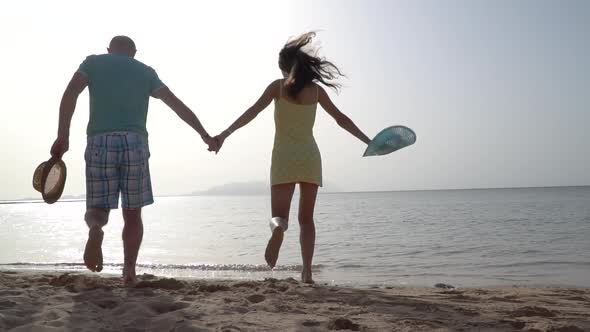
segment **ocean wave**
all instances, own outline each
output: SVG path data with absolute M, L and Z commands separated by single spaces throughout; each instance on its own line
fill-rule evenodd
M 267 265 L 241 264 L 140 264 L 136 267 L 147 269 L 158 270 L 181 270 L 204 271 L 225 271 L 248 272 L 261 272 L 270 270 Z M 77 270 L 86 268 L 83 263 L 68 262 L 50 263 L 15 262 L 11 263 L 0 264 L 0 268 L 4 267 L 26 269 L 48 269 L 52 268 Z M 276 265 L 273 271 L 302 271 L 302 265 Z M 114 269 L 123 267 L 123 263 L 104 263 L 103 267 Z M 326 266 L 321 264 L 312 265 L 313 271 L 319 271 Z

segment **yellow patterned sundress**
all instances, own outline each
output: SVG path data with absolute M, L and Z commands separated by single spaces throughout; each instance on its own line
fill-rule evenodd
M 306 182 L 322 186 L 322 174 L 321 155 L 313 135 L 313 129 L 317 106 L 317 85 L 316 88 L 316 102 L 312 104 L 297 104 L 289 101 L 280 94 L 280 98 L 276 99 L 274 115 L 275 123 L 275 135 L 271 167 L 271 185 Z M 282 81 L 280 90 L 282 91 Z

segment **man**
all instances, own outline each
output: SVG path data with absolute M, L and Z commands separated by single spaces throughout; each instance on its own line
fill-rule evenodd
M 103 263 L 102 252 L 103 228 L 107 223 L 110 210 L 118 208 L 118 200 L 121 195 L 124 224 L 123 233 L 124 258 L 123 279 L 126 284 L 133 284 L 136 280 L 136 262 L 143 235 L 141 212 L 142 207 L 153 203 L 153 199 L 148 161 L 149 157 L 148 136 L 146 128 L 146 120 L 150 96 L 160 99 L 199 134 L 211 151 L 217 149 L 217 142 L 209 136 L 194 113 L 162 83 L 152 68 L 134 59 L 136 48 L 133 40 L 125 36 L 116 36 L 111 40 L 107 54 L 88 56 L 73 76 L 64 93 L 60 105 L 58 135 L 51 149 L 52 156 L 61 157 L 69 148 L 69 128 L 79 94 L 88 86 L 90 99 L 90 115 L 87 130 L 87 145 L 85 153 L 86 169 L 86 209 L 85 220 L 90 230 L 84 253 L 84 261 L 87 268 L 94 272 L 101 272 Z

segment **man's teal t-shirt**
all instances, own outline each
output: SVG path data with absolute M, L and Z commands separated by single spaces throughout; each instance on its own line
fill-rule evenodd
M 89 55 L 77 70 L 87 76 L 90 100 L 90 115 L 87 130 L 88 136 L 109 132 L 120 131 L 128 131 L 140 133 L 147 136 L 146 124 L 149 99 L 154 91 L 164 86 L 154 69 L 126 55 L 113 54 Z

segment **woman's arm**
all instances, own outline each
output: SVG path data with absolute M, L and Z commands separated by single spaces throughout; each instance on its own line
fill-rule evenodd
M 338 125 L 356 137 L 360 140 L 367 144 L 371 141 L 354 123 L 352 120 L 343 113 L 335 106 L 326 92 L 322 87 L 319 87 L 319 102 L 322 107 L 328 114 L 334 118 Z
M 263 93 L 255 103 L 249 108 L 235 121 L 225 130 L 221 134 L 216 137 L 220 148 L 226 138 L 230 136 L 234 132 L 240 128 L 246 125 L 250 122 L 263 110 L 267 107 L 278 94 L 280 80 L 277 80 L 268 85 L 268 86 Z

